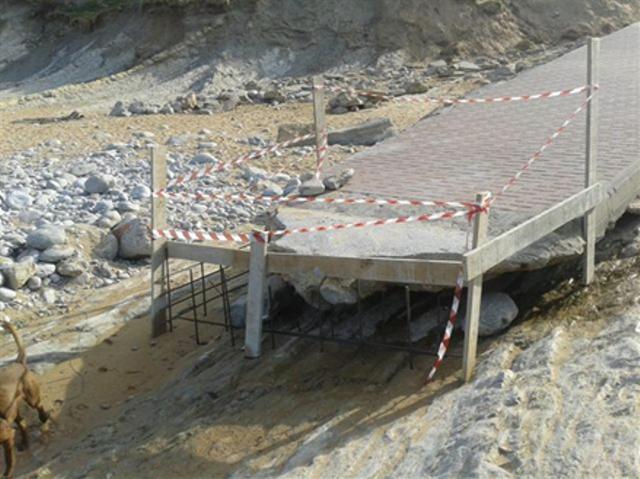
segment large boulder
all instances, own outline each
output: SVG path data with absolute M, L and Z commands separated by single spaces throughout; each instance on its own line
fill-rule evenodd
M 28 246 L 41 251 L 46 250 L 56 245 L 60 245 L 66 243 L 67 239 L 64 228 L 53 225 L 45 225 L 28 234 L 26 241 Z
M 113 233 L 118 240 L 119 245 L 118 256 L 124 259 L 140 259 L 150 256 L 152 247 L 150 230 L 141 220 L 136 218 L 122 223 L 114 228 Z
M 110 261 L 115 259 L 117 257 L 119 248 L 119 243 L 117 237 L 113 234 L 110 233 L 104 237 L 102 241 L 94 248 L 94 255 L 99 258 L 105 259 Z
M 500 292 L 487 293 L 482 296 L 479 326 L 479 336 L 486 337 L 497 334 L 505 330 L 516 318 L 519 312 L 517 305 L 508 294 Z M 466 332 L 466 322 L 463 321 L 463 328 Z M 464 314 L 463 310 L 460 315 Z
M 3 275 L 4 275 L 7 286 L 14 290 L 18 290 L 24 286 L 32 276 L 36 275 L 37 271 L 36 265 L 32 258 L 29 257 L 23 261 L 18 262 L 3 266 L 0 266 Z

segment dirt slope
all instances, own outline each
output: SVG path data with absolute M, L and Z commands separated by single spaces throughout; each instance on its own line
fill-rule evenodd
M 374 64 L 382 57 L 385 65 L 455 56 L 470 58 L 479 55 L 499 56 L 510 50 L 528 48 L 535 44 L 545 46 L 591 34 L 605 33 L 640 19 L 640 4 L 611 0 L 519 1 L 479 0 L 325 0 L 316 3 L 293 0 L 237 1 L 228 8 L 196 2 L 164 2 L 130 9 L 102 14 L 88 27 L 70 26 L 67 21 L 35 14 L 34 4 L 11 0 L 3 0 L 0 12 L 0 97 L 12 97 L 41 92 L 66 85 L 105 79 L 95 84 L 73 89 L 64 88 L 55 95 L 64 102 L 83 94 L 90 99 L 144 97 L 152 86 L 155 98 L 169 98 L 189 90 L 210 92 L 238 86 L 254 78 L 300 75 L 345 66 Z

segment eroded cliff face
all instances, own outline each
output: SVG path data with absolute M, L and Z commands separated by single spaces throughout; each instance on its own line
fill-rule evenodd
M 304 75 L 343 65 L 371 65 L 381 57 L 393 62 L 405 63 L 445 57 L 499 56 L 509 51 L 553 44 L 569 39 L 607 32 L 640 19 L 640 4 L 613 0 L 523 1 L 478 0 L 326 0 L 313 2 L 298 0 L 214 0 L 203 2 L 168 0 L 99 2 L 101 9 L 93 8 L 94 0 L 58 3 L 3 0 L 0 12 L 0 89 L 22 94 L 38 92 L 68 84 L 85 82 L 121 73 L 145 70 L 160 83 L 188 77 L 185 83 L 195 90 L 211 87 L 207 77 L 221 71 L 216 81 L 223 85 L 251 77 L 277 77 L 285 75 Z

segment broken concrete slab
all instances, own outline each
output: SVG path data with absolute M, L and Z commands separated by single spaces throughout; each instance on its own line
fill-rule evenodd
M 446 260 L 456 258 L 466 251 L 468 224 L 465 218 L 458 221 L 388 225 L 377 227 L 359 228 L 289 236 L 274 240 L 272 246 L 275 251 L 294 252 L 298 254 L 337 257 L 370 258 L 426 258 Z M 568 224 L 500 264 L 486 274 L 486 279 L 509 272 L 536 270 L 575 258 L 583 252 L 584 244 L 579 220 Z M 316 204 L 303 207 L 282 208 L 276 219 L 276 229 L 331 225 L 417 214 L 417 210 L 410 208 L 378 207 L 374 210 L 365 205 L 342 206 Z M 316 306 L 321 302 L 320 287 L 324 279 L 311 270 L 308 274 L 292 276 L 289 280 L 309 304 Z M 524 219 L 521 213 L 498 211 L 492 215 L 490 225 L 490 237 L 495 237 L 520 223 Z M 343 291 L 344 294 L 333 296 L 350 298 L 349 291 Z

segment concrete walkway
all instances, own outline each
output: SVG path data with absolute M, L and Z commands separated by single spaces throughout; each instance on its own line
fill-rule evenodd
M 351 183 L 340 192 L 340 196 L 367 196 L 431 200 L 473 200 L 476 192 L 485 191 L 498 192 L 509 179 L 584 100 L 584 95 L 537 101 L 448 107 L 421 121 L 398 136 L 349 159 L 344 166 L 354 168 L 356 173 Z M 640 24 L 636 24 L 603 39 L 601 52 L 598 179 L 605 182 L 610 196 L 609 204 L 602 207 L 600 218 L 601 232 L 608 221 L 617 219 L 638 190 L 638 155 L 640 151 Z M 586 116 L 584 111 L 569 128 L 533 167 L 525 174 L 516 186 L 494 204 L 490 225 L 493 236 L 575 194 L 584 187 Z M 463 221 L 452 224 L 431 224 L 404 225 L 298 236 L 282 239 L 277 244 L 283 248 L 311 254 L 410 257 L 436 253 L 460 252 L 464 248 L 465 228 Z M 488 97 L 528 94 L 572 88 L 586 84 L 586 48 L 581 48 L 554 61 L 523 73 L 513 80 L 479 89 L 472 97 Z M 343 222 L 355 219 L 398 216 L 412 211 L 389 208 L 317 207 L 283 209 L 279 217 L 287 227 Z M 576 229 L 567 228 L 560 235 L 568 241 L 566 254 L 575 254 L 582 246 Z

